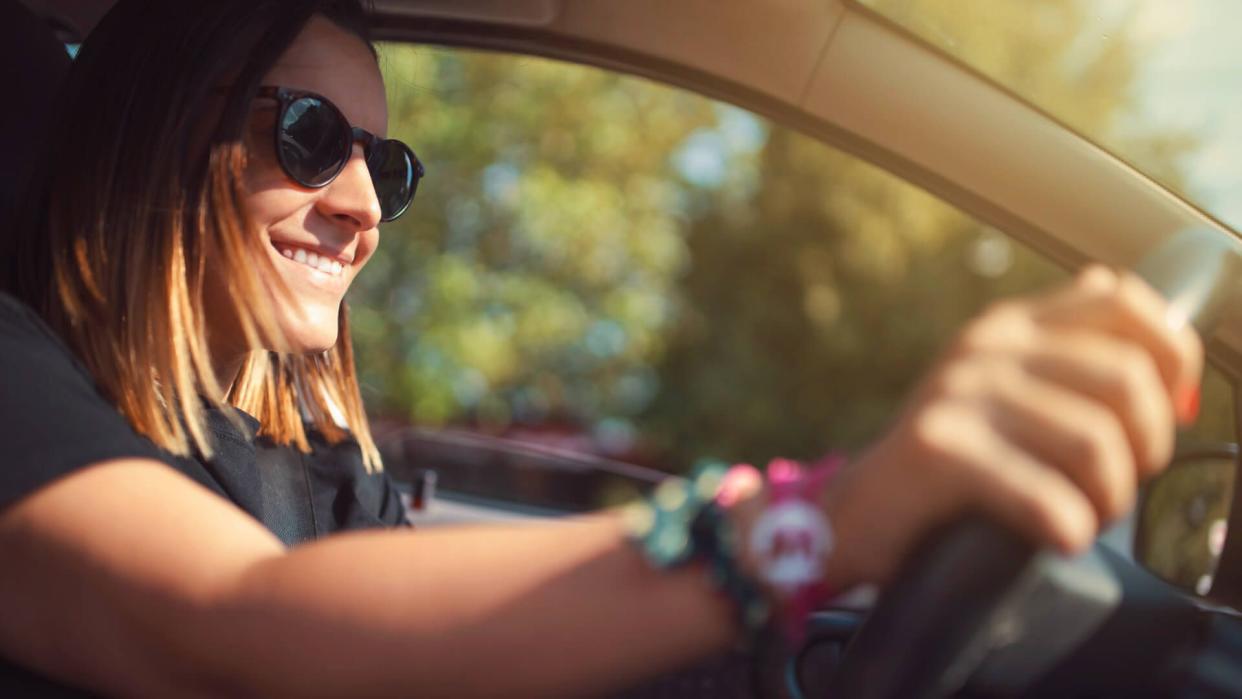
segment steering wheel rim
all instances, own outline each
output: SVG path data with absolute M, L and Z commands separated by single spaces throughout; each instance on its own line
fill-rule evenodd
M 1018 607 L 1034 578 L 1036 547 L 1007 529 L 980 518 L 968 518 L 936 533 L 910 557 L 896 581 L 886 590 L 849 646 L 829 685 L 829 697 L 851 699 L 897 699 L 901 697 L 943 697 L 961 689 L 992 646 L 1004 640 L 1006 611 Z

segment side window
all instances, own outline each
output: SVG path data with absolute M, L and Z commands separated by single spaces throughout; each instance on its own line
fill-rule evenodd
M 525 57 L 390 44 L 380 50 L 389 92 L 391 133 L 413 145 L 429 172 L 409 214 L 385 228 L 379 252 L 352 291 L 353 329 L 364 394 L 380 432 L 410 426 L 459 427 L 678 472 L 704 455 L 759 462 L 775 455 L 814 457 L 829 449 L 857 449 L 877 436 L 942 346 L 963 322 L 997 297 L 1044 288 L 1067 273 L 1018 243 L 885 172 L 743 110 L 687 92 L 609 71 Z M 1209 379 L 1200 432 L 1220 439 L 1232 436 L 1229 387 L 1216 375 Z

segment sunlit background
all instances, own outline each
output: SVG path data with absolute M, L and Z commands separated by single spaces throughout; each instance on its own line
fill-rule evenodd
M 1236 229 L 1242 226 L 1242 169 L 1235 160 L 1242 152 L 1242 44 L 1236 39 L 1242 22 L 1242 3 L 1230 0 L 971 0 L 861 0 L 869 6 L 1033 102 L 1190 199 Z
M 429 171 L 410 213 L 383 229 L 381 249 L 351 294 L 355 339 L 367 404 L 380 425 L 452 426 L 577 449 L 679 472 L 700 456 L 763 461 L 776 454 L 810 458 L 830 449 L 858 450 L 882 430 L 913 383 L 962 321 L 999 296 L 1045 287 L 1066 273 L 1006 237 L 882 171 L 732 106 L 638 78 L 540 59 L 440 48 L 387 45 L 381 48 L 394 135 L 412 144 Z M 1242 93 L 1242 60 L 1229 32 L 1242 7 L 1226 0 L 1145 3 L 1098 0 L 872 0 L 870 5 L 1015 91 L 1227 221 L 1242 222 L 1242 205 L 1230 200 L 1241 171 L 1230 162 L 1242 141 L 1242 122 L 1231 118 Z M 1232 438 L 1230 395 L 1216 375 L 1210 376 L 1198 436 Z

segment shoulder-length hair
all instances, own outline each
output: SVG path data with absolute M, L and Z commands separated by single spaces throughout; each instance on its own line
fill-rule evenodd
M 342 303 L 338 344 L 324 353 L 304 356 L 253 349 L 228 393 L 215 377 L 204 318 L 204 287 L 209 264 L 227 269 L 227 295 L 251 348 L 280 335 L 265 288 L 260 265 L 272 265 L 244 209 L 245 134 L 250 104 L 262 79 L 314 14 L 322 15 L 370 44 L 363 12 L 357 0 L 120 0 L 83 43 L 61 94 L 41 172 L 0 258 L 0 285 L 32 305 L 64 339 L 133 427 L 171 454 L 213 454 L 204 409 L 233 405 L 256 416 L 270 439 L 310 451 L 304 419 L 335 444 L 351 434 L 360 443 L 368 469 L 381 467 L 359 394 L 349 334 L 347 309 Z

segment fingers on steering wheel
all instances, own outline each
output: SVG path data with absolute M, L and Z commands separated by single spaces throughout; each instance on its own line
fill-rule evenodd
M 1074 481 L 1063 472 L 1043 461 L 996 430 L 970 400 L 941 403 L 921 416 L 916 431 L 920 441 L 919 452 L 934 456 L 928 463 L 939 471 L 935 476 L 960 480 L 957 492 L 967 500 L 964 504 L 982 509 L 987 515 L 1019 532 L 1038 545 L 1051 545 L 1066 553 L 1077 553 L 1091 544 L 1098 530 L 1098 519 L 1093 504 Z
M 1023 368 L 1027 374 L 1080 393 L 1108 407 L 1117 417 L 1128 441 L 1138 476 L 1144 479 L 1161 470 L 1171 458 L 1175 439 L 1174 409 L 1152 356 L 1133 344 L 1096 333 L 1054 330 L 1048 334 L 1049 341 L 1041 343 L 1023 359 Z
M 1004 441 L 1028 454 L 1028 459 L 1058 470 L 1068 477 L 1089 500 L 1099 525 L 1113 521 L 1126 513 L 1133 504 L 1137 481 L 1134 456 L 1130 441 L 1119 417 L 1109 406 L 1063 386 L 1035 377 L 1019 374 L 989 395 L 986 411 L 996 431 Z
M 1202 368 L 1202 345 L 1197 335 L 1190 326 L 1172 327 L 1167 317 L 1167 306 L 1156 292 L 1134 274 L 1116 272 L 1100 266 L 1089 266 L 1079 274 L 1074 284 L 1060 289 L 1042 300 L 1034 302 L 1035 318 L 1054 325 L 1068 325 L 1079 328 L 1090 326 L 1138 344 L 1151 354 L 1172 400 L 1177 405 L 1184 402 L 1183 396 L 1198 387 Z

